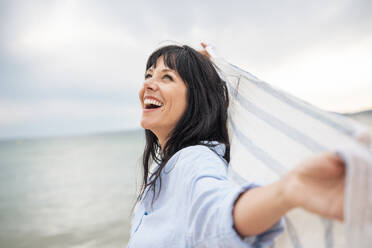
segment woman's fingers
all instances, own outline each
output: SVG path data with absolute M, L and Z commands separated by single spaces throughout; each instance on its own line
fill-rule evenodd
M 203 49 L 198 51 L 209 59 L 211 57 L 209 53 L 208 53 L 206 49 L 207 45 L 207 44 L 202 42 L 200 43 Z
M 324 179 L 338 177 L 343 175 L 345 170 L 344 166 L 344 162 L 342 158 L 338 155 L 334 153 L 327 152 L 327 153 L 320 154 L 307 159 L 302 162 L 300 166 L 295 169 L 300 175 L 312 178 Z
M 294 205 L 305 209 L 311 212 L 330 218 L 336 218 L 342 221 L 343 213 L 343 206 L 345 175 L 345 168 L 343 160 L 339 155 L 332 153 L 324 153 L 313 157 L 312 157 L 304 161 L 295 169 L 290 173 L 291 179 L 294 179 L 289 190 L 290 194 L 290 199 L 295 203 Z

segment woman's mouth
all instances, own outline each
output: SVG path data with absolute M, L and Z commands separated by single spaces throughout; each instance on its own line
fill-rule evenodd
M 152 110 L 157 109 L 163 106 L 163 102 L 162 104 L 160 101 L 150 98 L 145 98 L 144 101 L 144 110 L 148 110 L 145 112 Z

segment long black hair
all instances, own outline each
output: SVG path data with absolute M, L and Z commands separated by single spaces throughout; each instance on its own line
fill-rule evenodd
M 192 48 L 186 45 L 183 46 L 171 45 L 160 48 L 151 54 L 147 61 L 146 70 L 151 67 L 155 67 L 159 58 L 163 57 L 164 64 L 169 68 L 177 71 L 180 76 L 185 83 L 187 88 L 187 106 L 183 115 L 171 132 L 168 135 L 166 143 L 162 150 L 156 136 L 151 130 L 145 130 L 146 142 L 143 154 L 143 180 L 140 192 L 137 198 L 137 202 L 142 198 L 147 187 L 153 191 L 153 203 L 156 193 L 156 181 L 159 180 L 159 185 L 158 192 L 160 192 L 161 186 L 161 171 L 172 156 L 178 151 L 186 147 L 194 145 L 198 145 L 214 146 L 210 143 L 202 142 L 205 141 L 216 141 L 220 143 L 225 144 L 226 148 L 224 158 L 228 163 L 230 160 L 230 146 L 227 125 L 227 112 L 229 101 L 226 83 L 220 78 L 213 64 L 208 58 Z M 159 165 L 155 171 L 151 174 L 149 168 L 153 161 Z

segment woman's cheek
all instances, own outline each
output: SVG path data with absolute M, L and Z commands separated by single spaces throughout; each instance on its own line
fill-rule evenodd
M 139 91 L 138 95 L 140 103 L 141 103 L 141 106 L 143 106 L 143 102 L 144 88 L 142 87 Z

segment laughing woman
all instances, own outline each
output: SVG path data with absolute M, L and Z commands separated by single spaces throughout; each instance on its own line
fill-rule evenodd
M 141 123 L 146 135 L 146 144 L 143 156 L 143 182 L 132 222 L 130 242 L 128 246 L 132 248 L 165 247 L 264 247 L 272 244 L 273 240 L 283 229 L 281 217 L 293 208 L 299 207 L 326 217 L 342 220 L 343 210 L 344 167 L 342 161 L 337 155 L 330 153 L 319 155 L 303 162 L 280 180 L 270 185 L 257 187 L 253 182 L 244 186 L 238 186 L 230 181 L 227 176 L 227 167 L 230 160 L 230 146 L 227 128 L 227 111 L 229 102 L 226 84 L 219 76 L 204 49 L 201 53 L 188 46 L 166 46 L 155 51 L 149 58 L 147 62 L 144 83 L 138 95 L 143 108 Z M 329 199 L 333 199 L 332 209 L 329 206 Z M 150 170 L 151 163 L 156 165 Z

